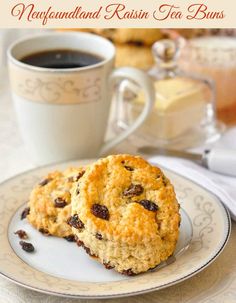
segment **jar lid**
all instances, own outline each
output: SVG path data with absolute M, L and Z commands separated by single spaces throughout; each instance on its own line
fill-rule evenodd
M 178 66 L 178 60 L 180 52 L 182 48 L 185 44 L 185 40 L 183 38 L 179 38 L 175 40 L 167 39 L 163 39 L 154 43 L 152 47 L 152 51 L 156 65 L 152 67 L 149 71 L 149 74 L 154 77 L 159 78 L 162 73 L 162 77 L 166 77 L 171 76 L 170 73 L 174 73 L 176 69 Z
M 160 60 L 166 62 L 168 62 L 177 59 L 179 55 L 181 50 L 185 45 L 185 39 L 181 37 L 178 37 L 180 38 L 174 40 L 168 39 L 163 39 L 154 43 L 152 47 L 153 57 L 154 55 L 155 60 Z

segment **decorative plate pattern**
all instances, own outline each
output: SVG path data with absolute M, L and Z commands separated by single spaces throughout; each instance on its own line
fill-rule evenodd
M 81 165 L 86 163 L 80 162 L 65 163 L 36 169 L 24 173 L 6 181 L 0 185 L 0 196 L 1 200 L 0 209 L 0 241 L 1 245 L 0 256 L 0 270 L 1 274 L 16 283 L 31 289 L 46 293 L 62 296 L 86 298 L 99 298 L 128 296 L 160 289 L 175 284 L 192 276 L 206 267 L 218 256 L 225 246 L 229 237 L 230 231 L 230 221 L 228 213 L 216 197 L 199 186 L 188 180 L 170 171 L 165 172 L 172 181 L 175 187 L 179 202 L 188 214 L 192 221 L 193 227 L 193 238 L 188 249 L 173 263 L 158 270 L 134 277 L 113 282 L 84 282 L 69 280 L 53 276 L 37 270 L 22 261 L 14 252 L 9 242 L 8 235 L 9 224 L 16 211 L 27 199 L 32 186 L 37 182 L 49 171 L 55 169 L 63 169 L 68 166 L 73 165 Z

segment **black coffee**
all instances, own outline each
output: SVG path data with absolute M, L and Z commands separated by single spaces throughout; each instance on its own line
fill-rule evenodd
M 75 50 L 65 49 L 54 49 L 56 50 L 45 51 L 33 53 L 22 58 L 20 61 L 27 64 L 39 67 L 48 68 L 64 69 L 73 68 L 85 67 L 91 65 L 101 62 L 104 59 L 94 54 Z

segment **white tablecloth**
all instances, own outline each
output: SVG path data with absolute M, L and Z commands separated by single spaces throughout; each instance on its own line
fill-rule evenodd
M 170 288 L 144 295 L 137 296 L 127 299 L 110 299 L 105 302 L 120 302 L 141 303 L 143 302 L 174 303 L 231 303 L 236 302 L 236 259 L 235 255 L 236 249 L 236 225 L 234 222 L 231 236 L 228 244 L 224 251 L 215 262 L 202 272 L 188 280 Z M 10 96 L 7 90 L 0 94 L 0 181 L 5 179 L 25 170 L 34 167 L 29 155 L 25 151 L 17 126 Z M 86 302 L 89 300 L 75 300 L 50 296 L 25 289 L 10 282 L 0 276 L 0 303 L 34 303 L 38 302 L 47 303 L 63 302 L 61 303 Z M 138 142 L 135 138 L 135 145 L 131 137 L 130 141 L 126 141 L 119 145 L 116 151 L 123 152 L 135 152 L 135 146 Z M 101 302 L 101 300 L 96 300 L 93 302 Z

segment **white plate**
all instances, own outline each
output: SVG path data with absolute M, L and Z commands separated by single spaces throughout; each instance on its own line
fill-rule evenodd
M 174 256 L 168 259 L 166 263 L 160 265 L 156 270 L 133 277 L 125 277 L 112 270 L 108 271 L 96 261 L 90 258 L 73 243 L 69 243 L 63 239 L 43 236 L 29 225 L 26 220 L 20 221 L 20 214 L 25 205 L 32 187 L 38 181 L 49 171 L 56 169 L 62 169 L 71 165 L 81 165 L 85 162 L 71 162 L 40 168 L 24 173 L 4 182 L 0 186 L 0 197 L 1 201 L 0 208 L 0 271 L 2 275 L 19 284 L 28 288 L 54 295 L 84 298 L 98 298 L 119 297 L 138 294 L 163 288 L 175 284 L 188 278 L 205 268 L 220 254 L 227 242 L 230 232 L 230 221 L 228 213 L 216 197 L 192 182 L 170 171 L 165 171 L 166 175 L 170 178 L 175 187 L 178 198 L 182 208 L 181 212 L 182 220 L 179 239 Z M 13 233 L 18 229 L 24 229 L 30 236 L 29 241 L 34 244 L 36 251 L 31 254 L 24 252 L 19 245 L 19 238 Z
M 20 220 L 21 214 L 26 205 L 25 204 L 18 209 L 18 210 L 12 218 L 9 226 L 8 233 L 10 244 L 17 256 L 30 266 L 40 271 L 60 278 L 83 282 L 111 282 L 124 280 L 128 278 L 117 273 L 113 270 L 107 270 L 98 262 L 95 259 L 89 258 L 83 249 L 79 249 L 75 243 L 69 243 L 65 240 L 60 238 L 44 236 L 35 229 L 25 220 Z M 161 264 L 155 270 L 162 268 L 180 256 L 189 246 L 192 236 L 192 226 L 190 220 L 185 211 L 181 210 L 181 216 L 182 220 L 180 230 L 180 235 L 174 255 L 165 262 Z M 26 240 L 35 246 L 35 253 L 30 254 L 23 251 L 19 243 L 19 238 L 13 233 L 20 229 L 25 230 L 30 238 Z

